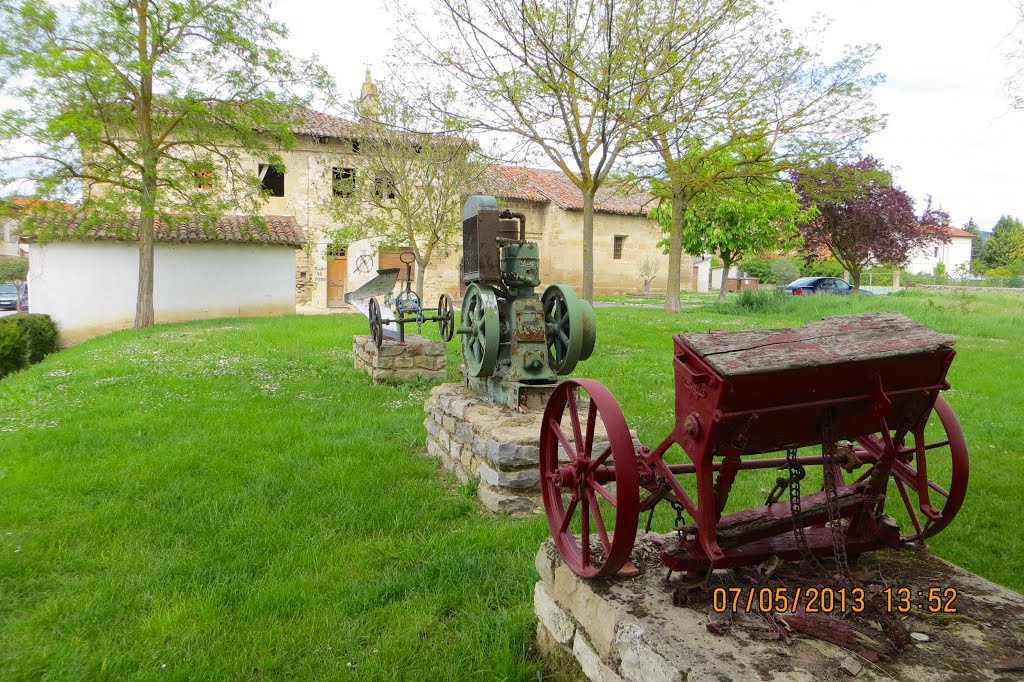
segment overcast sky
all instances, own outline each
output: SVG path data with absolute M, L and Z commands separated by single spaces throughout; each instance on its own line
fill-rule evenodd
M 1010 110 L 1003 83 L 1010 70 L 1004 55 L 1014 46 L 1007 36 L 1014 28 L 1018 18 L 1011 0 L 781 0 L 785 21 L 798 27 L 817 11 L 833 19 L 819 47 L 826 53 L 845 44 L 877 43 L 882 47 L 874 66 L 887 80 L 876 92 L 875 102 L 889 117 L 888 127 L 870 140 L 866 150 L 896 169 L 896 181 L 916 199 L 919 212 L 927 195 L 951 214 L 954 224 L 961 226 L 972 216 L 983 229 L 990 230 L 1000 215 L 1008 213 L 1024 218 L 1024 111 Z M 381 73 L 391 44 L 394 21 L 383 9 L 382 0 L 346 0 L 331 5 L 317 0 L 289 0 L 279 3 L 274 12 L 291 28 L 291 51 L 302 54 L 317 53 L 337 81 L 340 91 L 355 95 L 362 81 L 367 62 Z M 425 4 L 425 0 L 405 0 L 412 4 Z

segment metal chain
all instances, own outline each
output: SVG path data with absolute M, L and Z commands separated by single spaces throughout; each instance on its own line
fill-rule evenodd
M 805 534 L 805 526 L 802 513 L 800 482 L 803 477 L 798 475 L 799 465 L 796 460 L 798 449 L 794 448 L 789 448 L 786 454 L 787 466 L 789 470 L 789 489 L 791 516 L 793 531 L 797 546 L 804 558 L 820 569 L 820 565 L 808 546 Z
M 839 508 L 837 486 L 838 466 L 835 455 L 836 445 L 833 420 L 834 416 L 833 410 L 829 409 L 824 412 L 822 427 L 822 450 L 824 479 L 823 483 L 834 555 L 841 576 L 844 580 L 849 577 L 850 573 L 845 545 L 845 533 Z

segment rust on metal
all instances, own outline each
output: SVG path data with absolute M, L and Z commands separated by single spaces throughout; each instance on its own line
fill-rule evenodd
M 834 558 L 841 568 L 849 557 L 878 548 L 922 541 L 948 526 L 964 502 L 970 472 L 963 429 L 940 392 L 949 387 L 945 376 L 954 356 L 953 340 L 896 313 L 879 313 L 828 318 L 793 329 L 674 335 L 675 427 L 656 448 L 635 447 L 618 404 L 604 386 L 593 380 L 564 381 L 550 398 L 541 431 L 541 487 L 552 535 L 567 564 L 581 576 L 611 576 L 627 561 L 640 514 L 666 501 L 678 516 L 675 531 L 662 539 L 661 559 L 670 569 L 698 577 L 715 568 L 757 564 L 775 556 L 788 560 Z M 733 484 L 744 472 L 772 468 L 781 470 L 764 506 L 724 514 Z M 823 467 L 823 490 L 803 495 L 800 485 L 808 467 Z M 591 445 L 596 424 L 608 434 L 609 446 L 599 451 Z M 667 464 L 664 456 L 674 444 L 684 451 L 689 462 Z M 885 512 L 887 503 L 906 518 L 902 528 Z M 614 517 L 614 538 L 607 537 L 608 516 Z M 931 475 L 933 469 L 947 473 L 947 484 Z M 585 413 L 579 411 L 583 394 L 589 396 Z M 799 449 L 814 447 L 819 454 L 798 454 Z M 684 486 L 681 477 L 694 477 Z

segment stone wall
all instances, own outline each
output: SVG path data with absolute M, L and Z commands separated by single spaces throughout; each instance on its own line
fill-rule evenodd
M 478 495 L 483 507 L 492 512 L 527 513 L 540 507 L 538 459 L 538 446 L 541 412 L 519 413 L 471 393 L 464 384 L 443 384 L 434 388 L 425 404 L 426 417 L 424 424 L 428 434 L 426 445 L 428 454 L 435 457 L 463 483 L 473 480 L 479 480 Z
M 375 383 L 388 382 L 397 382 L 421 379 L 443 381 L 447 375 L 447 362 L 446 347 L 444 343 L 431 341 L 415 335 L 407 334 L 404 344 L 385 337 L 379 349 L 369 335 L 354 335 L 353 340 L 353 361 L 356 369 L 365 369 Z
M 903 644 L 880 655 L 863 644 L 851 651 L 819 638 L 804 635 L 784 624 L 789 613 L 775 613 L 774 621 L 789 632 L 787 644 L 780 640 L 766 618 L 755 612 L 743 613 L 742 604 L 735 615 L 716 613 L 711 606 L 710 589 L 677 590 L 678 583 L 667 584 L 656 546 L 641 533 L 631 560 L 644 570 L 634 579 L 583 580 L 564 564 L 550 539 L 543 543 L 535 559 L 540 581 L 535 585 L 534 609 L 538 619 L 538 645 L 554 678 L 644 682 L 721 682 L 759 680 L 814 682 L 852 679 L 909 681 L 1020 679 L 1011 670 L 1020 670 L 1019 633 L 1024 631 L 1024 597 L 933 556 L 925 550 L 882 550 L 861 556 L 850 585 L 864 589 L 879 611 L 864 611 L 874 619 L 884 607 L 883 586 L 904 587 L 921 596 L 912 598 L 914 605 L 925 602 L 929 589 L 956 589 L 956 614 L 929 614 L 923 609 L 890 613 L 889 632 L 903 631 Z M 757 588 L 754 582 L 742 582 L 734 571 L 717 571 L 709 579 L 708 589 L 726 585 Z M 870 638 L 888 641 L 880 623 L 860 625 Z M 850 623 L 866 617 L 836 613 L 836 623 Z M 801 578 L 804 589 L 815 581 Z

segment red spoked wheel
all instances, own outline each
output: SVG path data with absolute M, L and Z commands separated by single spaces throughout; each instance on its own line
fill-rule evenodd
M 949 525 L 960 509 L 965 498 L 969 479 L 969 457 L 964 433 L 952 409 L 942 396 L 938 396 L 929 419 L 907 434 L 903 443 L 897 443 L 899 455 L 892 468 L 890 477 L 893 484 L 888 491 L 887 500 L 896 500 L 895 508 L 887 504 L 887 510 L 910 522 L 912 532 L 901 534 L 903 542 L 917 542 L 934 535 Z M 883 449 L 882 440 L 878 435 L 859 440 L 861 448 L 855 449 L 855 454 L 864 461 L 874 464 Z M 867 480 L 874 469 L 873 465 L 868 471 L 860 475 L 858 480 Z
M 596 380 L 579 379 L 562 381 L 549 399 L 544 413 L 540 438 L 540 470 L 542 495 L 553 539 L 566 564 L 578 575 L 588 578 L 615 574 L 628 560 L 635 541 L 639 514 L 639 481 L 633 441 L 621 409 L 608 389 Z M 605 520 L 610 516 L 614 517 L 614 533 Z M 566 461 L 559 461 L 560 452 L 564 453 Z M 579 535 L 575 535 L 573 526 L 578 524 Z

